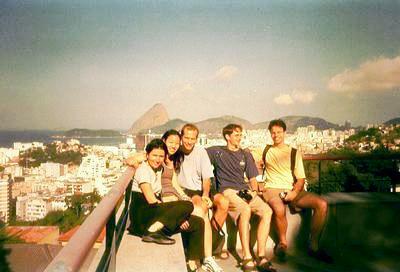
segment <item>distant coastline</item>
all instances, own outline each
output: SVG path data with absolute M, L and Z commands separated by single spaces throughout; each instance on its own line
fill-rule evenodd
M 126 142 L 126 137 L 120 133 L 119 136 L 99 136 L 101 135 L 93 136 L 67 136 L 63 135 L 63 131 L 43 130 L 0 130 L 0 147 L 7 148 L 12 148 L 14 142 L 42 142 L 46 144 L 58 140 L 78 139 L 82 144 L 87 145 L 108 145 L 117 146 L 122 143 Z

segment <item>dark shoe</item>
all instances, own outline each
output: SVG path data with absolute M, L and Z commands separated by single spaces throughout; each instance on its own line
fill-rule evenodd
M 170 245 L 175 244 L 175 240 L 166 236 L 160 232 L 156 232 L 152 233 L 151 232 L 146 235 L 142 237 L 142 241 L 144 242 L 160 244 L 165 245 Z
M 256 266 L 257 270 L 261 272 L 276 272 L 277 270 L 273 267 L 272 263 L 265 258 L 266 257 L 261 257 L 261 258 L 258 262 Z
M 278 243 L 274 248 L 274 253 L 276 257 L 277 255 L 278 260 L 282 262 L 286 261 L 287 253 L 287 245 L 283 243 Z
M 254 262 L 252 258 L 248 258 L 250 259 L 243 259 L 242 262 L 241 266 L 243 271 L 246 272 L 254 271 L 255 267 Z
M 309 248 L 308 250 L 308 254 L 309 256 L 319 260 L 326 263 L 331 264 L 333 263 L 333 259 L 328 253 L 321 249 L 319 249 L 315 251 Z

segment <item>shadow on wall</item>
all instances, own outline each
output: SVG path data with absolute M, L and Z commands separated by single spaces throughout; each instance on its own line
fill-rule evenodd
M 400 194 L 386 193 L 332 193 L 323 196 L 329 203 L 328 221 L 321 239 L 320 244 L 334 259 L 334 264 L 325 264 L 307 256 L 307 249 L 311 218 L 311 210 L 305 210 L 297 214 L 290 214 L 288 209 L 288 231 L 289 255 L 286 265 L 296 271 L 400 271 L 400 259 L 399 255 L 400 241 L 400 227 L 398 223 L 400 212 Z M 229 219 L 227 223 L 228 235 L 228 247 L 231 253 L 237 244 L 237 230 Z M 255 243 L 257 219 L 254 215 L 252 219 L 252 232 L 251 236 L 252 246 Z M 277 235 L 272 223 L 270 236 L 273 240 L 277 242 Z M 239 260 L 240 256 L 233 254 Z M 272 249 L 267 247 L 267 251 Z

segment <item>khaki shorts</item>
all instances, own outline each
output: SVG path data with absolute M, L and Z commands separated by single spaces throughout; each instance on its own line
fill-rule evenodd
M 229 208 L 228 212 L 232 219 L 233 219 L 236 224 L 237 220 L 242 212 L 249 206 L 252 212 L 261 217 L 266 216 L 272 216 L 272 209 L 258 196 L 256 196 L 248 203 L 237 195 L 238 190 L 230 189 L 225 189 L 223 194 L 229 201 Z
M 291 190 L 285 189 L 279 189 L 269 188 L 265 188 L 263 192 L 263 196 L 264 200 L 268 203 L 272 198 L 280 198 L 279 194 L 282 192 L 286 192 Z M 295 199 L 288 203 L 288 205 L 292 213 L 299 212 L 302 210 L 301 208 L 296 205 L 297 201 L 303 197 L 304 195 L 309 194 L 309 193 L 305 191 L 301 191 L 296 197 Z

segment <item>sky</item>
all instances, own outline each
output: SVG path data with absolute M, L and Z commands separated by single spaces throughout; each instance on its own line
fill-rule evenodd
M 156 103 L 163 103 L 171 118 L 179 118 L 193 122 L 224 115 L 234 115 L 255 123 L 289 115 L 302 115 L 320 117 L 340 125 L 349 119 L 354 126 L 385 122 L 400 115 L 400 1 L 159 1 L 75 1 L 36 1 L 2 0 L 0 4 L 0 129 L 64 129 L 79 128 L 128 129 L 133 122 Z

